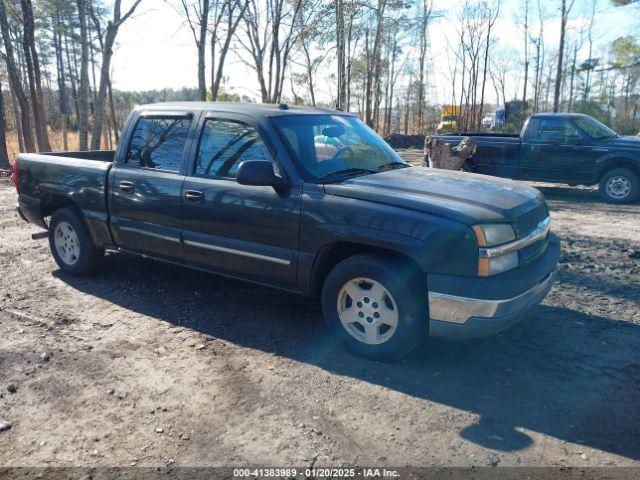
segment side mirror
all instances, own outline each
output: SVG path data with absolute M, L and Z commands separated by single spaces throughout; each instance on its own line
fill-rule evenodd
M 243 185 L 256 186 L 270 186 L 277 189 L 286 186 L 287 182 L 281 177 L 275 174 L 272 163 L 265 160 L 248 160 L 241 163 L 238 168 L 236 176 L 236 182 Z

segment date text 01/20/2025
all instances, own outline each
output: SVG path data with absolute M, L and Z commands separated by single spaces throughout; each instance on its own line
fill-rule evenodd
M 381 468 L 308 468 L 304 469 L 284 468 L 240 468 L 233 471 L 233 478 L 295 478 L 299 475 L 305 478 L 396 478 L 400 476 L 397 470 Z

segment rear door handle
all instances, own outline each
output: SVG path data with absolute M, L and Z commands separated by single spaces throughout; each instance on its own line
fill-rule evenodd
M 134 190 L 134 183 L 130 181 L 120 181 L 119 185 L 119 189 L 123 192 L 128 193 L 132 193 Z
M 202 202 L 204 198 L 204 196 L 203 192 L 194 190 L 186 190 L 184 194 L 185 198 L 190 201 L 193 202 Z

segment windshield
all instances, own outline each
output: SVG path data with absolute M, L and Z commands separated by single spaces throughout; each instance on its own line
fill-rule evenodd
M 322 180 L 334 177 L 359 175 L 378 172 L 388 168 L 397 168 L 409 166 L 375 132 L 355 117 L 342 115 L 288 115 L 271 118 L 282 133 L 307 177 L 313 180 Z
M 618 136 L 616 132 L 610 128 L 594 119 L 589 117 L 580 117 L 575 119 L 574 118 L 574 123 L 591 137 L 596 140 L 600 140 L 608 138 L 612 138 Z

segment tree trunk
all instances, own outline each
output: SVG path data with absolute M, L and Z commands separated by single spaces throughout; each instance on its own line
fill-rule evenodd
M 561 25 L 559 47 L 555 84 L 553 104 L 553 112 L 558 112 L 559 110 L 561 87 L 563 76 L 563 70 L 564 50 L 566 26 L 568 13 L 567 9 L 566 0 L 562 0 L 561 15 Z
M 0 170 L 4 169 L 8 170 L 10 168 L 6 141 L 7 121 L 6 123 L 5 107 L 4 98 L 2 90 L 2 85 L 0 85 Z
M 421 9 L 419 45 L 419 65 L 418 88 L 418 99 L 417 103 L 418 113 L 418 127 L 419 133 L 422 133 L 424 129 L 424 118 L 425 82 L 425 65 L 427 50 L 427 28 L 431 14 L 432 4 L 432 0 L 422 0 Z
M 211 62 L 210 71 L 211 99 L 212 101 L 216 101 L 217 94 L 215 86 L 216 72 L 216 59 L 217 37 L 217 27 L 215 27 L 211 34 L 210 43 L 210 60 Z
M 200 100 L 205 101 L 207 96 L 206 75 L 205 68 L 206 70 L 205 58 L 207 39 L 208 18 L 209 10 L 209 0 L 202 0 L 202 9 L 200 23 L 199 41 L 197 46 L 198 52 L 198 80 Z
M 380 60 L 384 14 L 387 2 L 386 0 L 379 0 L 376 12 L 376 29 L 373 46 L 369 56 L 367 79 L 365 110 L 365 119 L 368 126 L 374 128 L 374 95 L 378 96 L 379 87 L 381 58 Z
M 71 85 L 71 93 L 75 112 L 76 122 L 76 126 L 77 126 L 79 115 L 78 88 L 77 87 L 77 66 L 74 61 L 73 65 L 72 65 L 68 39 L 66 33 L 64 36 L 64 42 L 65 54 L 67 62 L 67 69 L 69 74 L 69 78 Z
M 108 90 L 110 107 L 111 115 L 111 123 L 113 128 L 115 140 L 117 144 L 119 141 L 119 128 L 115 111 L 115 107 L 111 82 L 111 74 L 108 80 Z
M 23 17 L 23 47 L 24 51 L 29 83 L 29 87 L 34 118 L 35 130 L 39 151 L 50 151 L 51 147 L 49 142 L 47 128 L 47 117 L 43 102 L 42 83 L 40 66 L 35 44 L 33 9 L 31 0 L 21 0 L 21 6 Z
M 527 96 L 528 77 L 529 69 L 529 49 L 528 26 L 529 2 L 530 1 L 526 0 L 525 3 L 525 12 L 524 35 L 524 52 L 525 56 L 524 67 L 524 77 L 523 100 L 522 98 L 523 103 L 526 102 Z
M 312 67 L 312 61 L 308 45 L 306 44 L 306 40 L 303 39 L 301 43 L 302 43 L 303 50 L 305 55 L 307 75 L 307 82 L 311 99 L 312 105 L 314 107 L 316 107 L 316 101 L 314 85 L 313 79 L 314 73 Z
M 55 25 L 53 38 L 56 61 L 58 92 L 58 99 L 60 115 L 60 127 L 62 132 L 63 142 L 63 150 L 68 150 L 68 131 L 67 122 L 68 114 L 67 95 L 65 77 L 65 72 L 63 59 L 62 44 L 61 38 L 59 32 L 60 27 L 59 12 L 53 22 Z
M 23 133 L 22 129 L 22 125 L 20 119 L 20 112 L 17 100 L 12 87 L 11 82 L 9 82 L 9 92 L 10 94 L 13 117 L 18 138 L 19 152 L 26 152 Z
M 88 126 L 89 81 L 88 63 L 89 61 L 89 50 L 88 52 L 89 43 L 87 25 L 87 5 L 86 0 L 77 0 L 78 11 L 81 35 L 81 60 L 80 83 L 78 103 L 78 114 L 79 144 L 79 150 L 87 150 L 88 146 Z
M 572 109 L 574 92 L 574 85 L 576 69 L 577 55 L 578 49 L 577 40 L 574 45 L 574 52 L 572 64 L 571 69 L 570 84 L 569 93 L 568 106 L 567 111 L 571 113 Z
M 112 101 L 110 89 L 110 66 L 113 53 L 113 49 L 119 28 L 133 13 L 139 4 L 141 0 L 136 0 L 124 16 L 121 15 L 121 0 L 115 0 L 113 7 L 113 18 L 108 23 L 104 36 L 104 40 L 101 40 L 102 54 L 102 59 L 99 90 L 95 104 L 94 120 L 92 132 L 91 150 L 98 150 L 100 147 L 100 141 L 103 131 L 103 124 L 107 118 L 106 107 L 107 100 Z M 97 28 L 99 31 L 99 23 L 92 10 L 92 17 Z
M 483 75 L 481 89 L 481 93 L 480 108 L 478 118 L 479 124 L 481 124 L 483 117 L 484 108 L 485 92 L 487 73 L 489 52 L 490 46 L 491 32 L 493 24 L 493 12 L 490 12 L 489 25 L 488 23 L 487 30 L 486 41 L 484 59 L 483 71 Z
M 334 0 L 336 24 L 337 70 L 337 97 L 336 108 L 342 110 L 349 110 L 346 108 L 347 98 L 347 88 L 345 50 L 344 12 L 343 7 L 343 0 Z
M 215 77 L 212 89 L 212 100 L 216 101 L 218 96 L 223 76 L 223 70 L 228 52 L 231 46 L 231 42 L 234 37 L 235 33 L 240 22 L 243 19 L 248 7 L 248 2 L 244 2 L 240 11 L 235 19 L 233 17 L 233 13 L 238 5 L 238 1 L 232 5 L 228 5 L 228 29 L 225 41 L 220 50 L 220 55 L 217 64 Z M 214 67 L 212 60 L 212 72 Z M 212 41 L 212 49 L 213 47 L 213 39 Z
M 0 0 L 0 25 L 4 42 L 5 50 L 5 60 L 7 64 L 7 71 L 12 90 L 20 106 L 20 119 L 24 142 L 24 150 L 28 152 L 35 152 L 35 146 L 32 131 L 29 105 L 27 97 L 22 85 L 22 81 L 15 60 L 10 31 L 4 1 Z
M 118 28 L 110 21 L 106 31 L 104 44 L 102 54 L 102 62 L 100 74 L 100 81 L 99 90 L 96 102 L 91 139 L 91 149 L 96 150 L 100 149 L 100 143 L 105 115 L 109 77 L 110 65 L 113 52 L 113 48 Z

